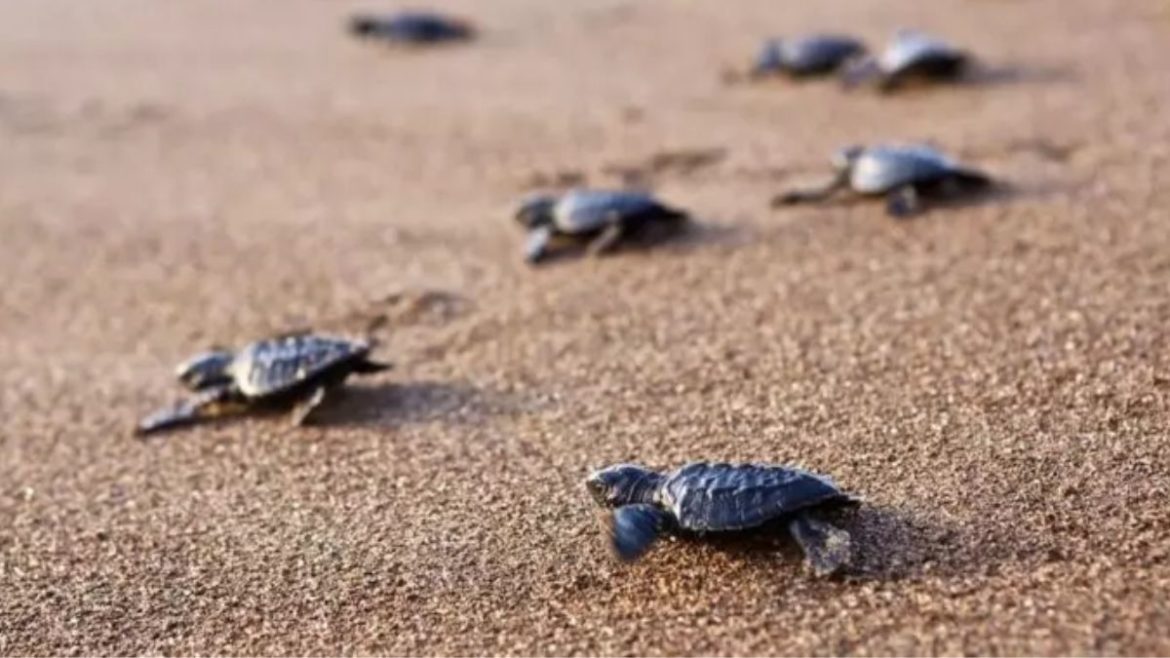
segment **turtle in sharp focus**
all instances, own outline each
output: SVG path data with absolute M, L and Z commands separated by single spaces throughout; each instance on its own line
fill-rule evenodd
M 196 356 L 181 364 L 175 372 L 179 381 L 197 395 L 175 407 L 159 411 L 143 420 L 137 427 L 137 434 L 144 435 L 203 420 L 240 412 L 253 407 L 271 405 L 294 407 L 292 422 L 297 425 L 306 423 L 332 390 L 342 385 L 351 373 L 377 373 L 392 366 L 369 359 L 371 344 L 332 337 L 305 334 L 266 339 L 254 342 L 237 352 L 214 350 Z
M 819 518 L 818 511 L 835 507 L 856 505 L 859 501 L 839 489 L 830 479 L 797 468 L 776 465 L 693 462 L 669 473 L 660 473 L 635 464 L 615 464 L 591 474 L 585 485 L 598 504 L 610 510 L 607 521 L 613 551 L 621 560 L 632 561 L 644 554 L 661 534 L 747 531 L 782 520 L 818 575 L 834 574 L 850 562 L 851 543 L 849 533 Z
M 795 78 L 822 75 L 834 72 L 848 60 L 861 55 L 865 52 L 865 47 L 860 41 L 848 36 L 826 34 L 787 39 L 769 39 L 757 57 L 750 74 L 751 78 L 760 78 L 775 74 L 782 74 Z
M 524 256 L 533 264 L 544 258 L 555 241 L 587 242 L 586 251 L 591 255 L 599 255 L 613 250 L 622 240 L 658 237 L 656 229 L 671 231 L 680 227 L 689 218 L 685 212 L 666 206 L 647 194 L 634 191 L 620 191 L 576 189 L 561 195 L 539 194 L 524 200 L 515 216 L 517 221 L 527 229 L 529 235 Z
M 892 91 L 913 80 L 953 80 L 963 74 L 970 62 L 970 56 L 965 52 L 943 41 L 920 32 L 909 30 L 900 30 L 886 49 L 880 55 L 864 57 L 844 72 L 844 83 L 848 88 L 873 81 L 880 91 Z
M 832 159 L 836 175 L 824 185 L 814 188 L 792 190 L 773 198 L 773 206 L 820 201 L 843 189 L 848 189 L 860 195 L 887 195 L 887 213 L 896 217 L 910 216 L 922 210 L 923 198 L 952 196 L 958 194 L 983 190 L 991 186 L 992 180 L 984 173 L 962 166 L 932 147 L 921 145 L 882 145 L 870 147 L 854 146 L 840 150 Z
M 474 28 L 465 21 L 428 12 L 410 11 L 386 16 L 368 15 L 362 14 L 351 17 L 348 26 L 350 34 L 360 38 L 377 39 L 391 44 L 410 45 L 424 45 L 465 40 L 472 38 L 475 33 Z

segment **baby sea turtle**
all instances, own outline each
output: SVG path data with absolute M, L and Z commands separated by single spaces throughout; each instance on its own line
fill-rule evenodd
M 896 218 L 909 216 L 921 211 L 924 197 L 942 197 L 985 189 L 991 185 L 991 179 L 983 173 L 960 165 L 934 148 L 923 145 L 883 145 L 870 147 L 854 146 L 840 150 L 832 160 L 837 175 L 821 187 L 793 190 L 773 198 L 773 206 L 786 205 L 823 200 L 839 190 L 846 188 L 860 195 L 887 195 L 887 212 Z
M 911 81 L 936 80 L 950 80 L 958 78 L 968 66 L 970 58 L 967 53 L 941 40 L 917 31 L 900 30 L 886 49 L 878 56 L 869 56 L 860 60 L 846 71 L 844 79 L 846 86 L 855 86 L 865 83 L 874 83 L 881 91 L 892 91 Z
M 371 344 L 340 338 L 306 334 L 266 339 L 253 342 L 237 352 L 214 350 L 196 356 L 181 364 L 176 370 L 177 380 L 197 395 L 175 407 L 162 410 L 146 418 L 138 425 L 137 434 L 143 435 L 202 420 L 240 412 L 258 406 L 294 406 L 292 420 L 295 425 L 305 424 L 314 410 L 320 406 L 332 390 L 342 385 L 351 373 L 368 374 L 390 369 L 390 365 L 369 359 Z
M 595 472 L 586 479 L 586 487 L 599 505 L 612 511 L 607 518 L 612 550 L 623 561 L 637 560 L 662 533 L 704 534 L 710 532 L 748 531 L 776 522 L 783 522 L 818 575 L 830 575 L 849 564 L 851 543 L 849 534 L 819 517 L 818 512 L 836 507 L 857 505 L 859 501 L 839 489 L 829 478 L 792 467 L 776 465 L 691 462 L 669 473 L 660 473 L 636 464 L 616 464 Z
M 349 32 L 358 38 L 375 38 L 392 44 L 411 45 L 423 45 L 466 40 L 474 37 L 475 31 L 470 24 L 462 20 L 428 12 L 418 11 L 409 11 L 386 16 L 361 14 L 351 17 L 349 24 Z
M 530 263 L 540 262 L 555 241 L 587 242 L 586 251 L 591 255 L 599 255 L 613 250 L 623 239 L 654 239 L 659 229 L 673 230 L 681 226 L 689 217 L 686 213 L 663 204 L 647 194 L 635 191 L 575 189 L 562 195 L 542 194 L 534 195 L 523 202 L 515 215 L 517 221 L 527 229 L 529 235 L 524 255 Z
M 835 71 L 850 59 L 864 54 L 866 48 L 860 41 L 848 36 L 828 34 L 823 34 L 787 39 L 769 39 L 757 57 L 751 72 L 751 77 L 759 78 L 776 74 L 781 74 L 796 78 L 828 74 Z

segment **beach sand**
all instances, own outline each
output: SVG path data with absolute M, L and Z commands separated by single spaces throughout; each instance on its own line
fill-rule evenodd
M 378 5 L 310 0 L 211 2 L 9 0 L 0 6 L 0 560 L 0 654 L 1170 654 L 1170 228 L 1169 15 L 1163 3 L 1138 0 L 824 0 L 814 3 L 595 0 L 466 0 L 434 4 L 476 21 L 483 37 L 471 45 L 402 53 L 346 38 L 348 12 Z M 629 459 L 665 469 L 693 459 L 784 462 L 827 473 L 867 502 L 849 521 L 857 551 L 854 575 L 818 581 L 788 541 L 667 541 L 634 566 L 611 560 L 581 481 L 591 467 Z M 370 325 L 394 371 L 357 380 L 317 426 L 294 431 L 280 415 L 211 424 L 141 442 L 129 436 L 136 419 L 180 396 L 171 367 L 196 350 L 302 327 L 359 334 Z M 876 44 L 904 25 L 947 36 L 982 59 L 973 83 L 888 97 L 840 91 L 833 83 L 725 85 L 720 72 L 747 64 L 764 36 L 819 30 L 852 32 Z M 607 186 L 633 180 L 697 216 L 695 231 L 658 249 L 528 268 L 510 211 L 524 193 L 558 179 Z M 767 201 L 783 188 L 822 177 L 829 153 L 848 142 L 928 140 L 1009 184 L 1004 192 L 898 222 L 878 202 L 770 209 Z

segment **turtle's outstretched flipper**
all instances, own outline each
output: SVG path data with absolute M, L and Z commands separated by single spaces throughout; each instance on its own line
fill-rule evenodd
M 535 264 L 541 261 L 546 255 L 554 232 L 551 226 L 539 226 L 530 230 L 525 246 L 524 255 L 527 262 Z
M 805 188 L 795 188 L 776 196 L 772 199 L 771 206 L 776 207 L 821 201 L 828 198 L 846 186 L 848 182 L 847 175 L 840 174 L 818 186 Z
M 135 427 L 135 435 L 142 438 L 152 434 L 199 422 L 203 420 L 237 412 L 243 407 L 235 399 L 232 387 L 224 386 L 203 391 L 198 395 L 175 406 L 163 409 L 146 417 Z
M 618 558 L 625 562 L 633 562 L 643 555 L 651 546 L 668 524 L 669 518 L 665 512 L 657 507 L 647 504 L 633 504 L 617 508 L 605 519 L 612 550 Z
M 789 531 L 800 546 L 817 576 L 830 576 L 847 567 L 851 559 L 851 539 L 849 533 L 842 529 L 820 520 L 809 514 L 799 514 L 789 522 Z

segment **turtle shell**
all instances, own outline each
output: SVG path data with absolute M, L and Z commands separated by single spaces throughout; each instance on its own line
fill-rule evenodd
M 926 146 L 876 146 L 865 149 L 852 164 L 850 175 L 850 185 L 855 191 L 865 194 L 879 194 L 908 183 L 925 183 L 934 181 L 957 171 L 958 166 L 953 160 L 936 150 Z
M 956 68 L 967 57 L 963 52 L 940 40 L 918 32 L 906 31 L 899 33 L 891 44 L 882 54 L 879 59 L 880 68 L 887 73 L 896 73 L 905 72 L 916 68 Z
M 837 35 L 814 35 L 805 37 L 790 39 L 774 39 L 767 42 L 757 59 L 755 71 L 758 75 L 776 71 L 787 72 L 797 75 L 804 75 L 829 72 L 837 68 L 847 59 L 864 51 L 864 46 L 857 40 L 850 37 Z
M 231 365 L 231 374 L 240 392 L 248 398 L 268 397 L 289 391 L 316 378 L 347 368 L 365 358 L 370 349 L 369 344 L 337 338 L 312 335 L 299 335 L 257 341 L 247 346 L 240 351 Z
M 614 222 L 626 222 L 662 214 L 666 210 L 653 198 L 641 192 L 618 190 L 587 190 L 581 189 L 571 191 L 563 195 L 554 206 L 553 215 L 554 226 L 559 232 L 567 234 L 585 234 L 597 232 Z
M 832 502 L 846 503 L 852 500 L 829 479 L 797 468 L 773 465 L 714 463 L 698 462 L 686 465 L 668 475 L 659 492 L 660 504 L 674 515 L 680 527 L 692 531 L 729 531 L 753 528 L 800 510 Z

